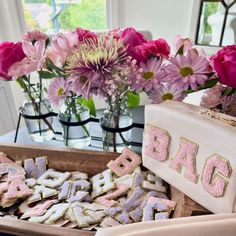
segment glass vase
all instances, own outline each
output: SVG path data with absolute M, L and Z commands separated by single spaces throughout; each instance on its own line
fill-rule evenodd
M 78 122 L 82 122 L 87 120 L 90 118 L 90 114 L 88 109 L 80 105 L 76 105 L 76 109 L 71 110 L 67 105 L 63 105 L 59 113 L 59 120 L 62 126 L 62 131 L 64 142 L 66 146 L 74 148 L 83 149 L 89 146 L 91 142 L 91 137 L 89 131 L 89 127 L 90 129 L 89 123 L 84 124 L 82 125 L 78 125 Z
M 36 142 L 42 142 L 51 140 L 54 136 L 54 132 L 52 126 L 53 117 L 50 116 L 45 118 L 44 116 L 49 113 L 51 112 L 51 107 L 48 100 L 46 99 L 41 99 L 41 101 L 35 96 L 32 94 L 26 94 L 25 96 L 25 100 L 21 108 L 21 113 L 24 117 L 25 115 L 25 121 L 27 129 L 32 139 Z
M 100 124 L 103 130 L 103 151 L 121 152 L 124 148 L 132 146 L 131 145 L 131 127 L 133 122 L 132 115 L 127 109 L 126 101 L 122 100 L 118 100 L 120 101 L 112 102 L 108 102 L 108 106 L 107 108 L 103 113 L 100 119 Z

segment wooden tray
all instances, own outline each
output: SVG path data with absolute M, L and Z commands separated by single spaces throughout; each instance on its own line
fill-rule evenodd
M 66 149 L 42 147 L 22 146 L 11 144 L 0 144 L 0 150 L 8 155 L 13 161 L 18 161 L 39 156 L 47 156 L 49 167 L 61 171 L 77 171 L 85 172 L 92 176 L 106 169 L 106 164 L 111 160 L 116 158 L 119 154 L 115 153 L 88 151 L 66 148 Z M 44 235 L 55 236 L 62 236 L 66 235 L 71 236 L 84 236 L 95 235 L 95 232 L 86 231 L 75 229 L 70 229 L 43 224 L 33 223 L 21 220 L 0 218 L 0 232 L 17 235 L 28 236 Z M 177 205 L 176 210 L 173 215 L 174 217 L 191 216 L 195 212 L 208 213 L 208 211 L 200 206 L 189 198 L 188 198 L 177 190 L 171 187 L 171 196 L 173 200 L 177 201 Z

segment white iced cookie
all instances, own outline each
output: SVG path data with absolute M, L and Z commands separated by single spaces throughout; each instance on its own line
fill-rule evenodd
M 73 172 L 71 172 L 71 177 L 69 178 L 73 181 L 80 180 L 87 180 L 88 178 L 88 174 L 86 173 L 81 172 L 77 171 Z
M 105 216 L 105 215 L 104 211 L 99 211 L 85 210 L 85 214 L 89 215 L 90 216 L 96 220 L 97 222 L 101 222 L 101 221 Z
M 106 207 L 96 203 L 79 202 L 78 202 L 77 205 L 82 207 L 86 210 L 97 211 L 105 210 L 106 208 Z
M 32 196 L 31 196 L 27 199 L 27 203 L 31 203 L 36 202 L 49 197 L 54 196 L 58 194 L 57 190 L 45 187 L 45 186 L 40 185 L 36 185 L 34 188 L 34 191 Z
M 29 218 L 29 222 L 40 223 L 53 224 L 55 222 L 63 216 L 70 206 L 70 204 L 68 203 L 59 203 L 61 204 L 56 204 L 51 207 L 44 215 L 40 216 L 33 217 Z
M 48 169 L 39 179 L 38 177 L 37 183 L 42 185 L 47 186 L 45 187 L 55 188 L 63 184 L 63 182 L 67 180 L 69 178 L 70 174 L 69 172 L 64 172 L 66 173 L 59 172 L 52 169 Z
M 96 221 L 92 216 L 85 214 L 85 213 L 82 207 L 78 206 L 73 206 L 72 209 L 78 225 L 80 226 L 78 227 L 89 227 L 90 224 L 95 224 L 97 223 L 97 219 Z
M 148 174 L 147 177 L 147 179 L 143 181 L 142 186 L 144 189 L 148 190 L 152 190 L 154 191 L 166 193 L 166 189 L 163 183 L 163 180 L 159 177 L 156 176 L 152 174 Z
M 37 184 L 37 180 L 33 178 L 29 178 L 25 180 L 26 185 L 31 188 L 32 188 Z
M 91 196 L 92 194 L 92 198 L 94 198 L 102 194 L 107 192 L 112 189 L 115 188 L 115 184 L 112 180 L 112 174 L 110 169 L 108 169 L 92 177 L 91 179 L 93 190 Z

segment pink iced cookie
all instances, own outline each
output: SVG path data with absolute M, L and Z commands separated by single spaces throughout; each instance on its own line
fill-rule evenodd
M 4 174 L 8 174 L 7 179 L 8 181 L 12 181 L 10 180 L 15 179 L 15 177 L 19 178 L 20 177 L 21 179 L 25 179 L 25 172 L 23 168 L 17 164 L 13 163 L 2 163 L 4 164 L 0 164 L 0 176 L 2 176 Z
M 7 182 L 2 182 L 4 183 L 0 183 L 0 195 L 7 191 L 9 187 L 9 183 Z
M 34 216 L 39 216 L 45 213 L 48 208 L 52 205 L 58 202 L 58 201 L 54 199 L 52 200 L 47 200 L 40 202 L 33 207 L 29 207 L 27 203 L 28 202 L 24 202 L 19 208 L 22 212 L 23 209 L 24 213 L 21 217 L 21 219 L 23 219 L 28 218 Z
M 121 176 L 132 173 L 136 167 L 140 165 L 141 163 L 141 157 L 135 153 L 130 150 L 131 149 L 126 148 L 120 156 L 115 160 L 110 161 L 107 165 L 107 167 L 113 171 L 116 175 Z
M 196 184 L 198 180 L 198 176 L 196 166 L 196 156 L 198 151 L 198 147 L 200 147 L 195 143 L 187 139 L 181 137 L 180 142 L 180 146 L 175 158 L 170 161 L 170 167 L 180 173 L 181 173 L 183 167 L 185 167 L 186 170 L 184 176 L 186 178 L 192 182 Z
M 33 193 L 33 190 L 28 188 L 28 187 L 25 183 L 25 182 L 20 179 L 15 179 L 15 180 L 11 182 L 9 186 L 8 191 L 4 194 L 6 198 L 13 199 L 15 199 L 29 196 L 30 195 Z
M 111 207 L 115 205 L 116 203 L 117 205 L 117 201 L 113 200 L 115 199 L 125 194 L 126 194 L 129 189 L 130 188 L 126 185 L 122 184 L 116 184 L 116 190 L 114 192 L 108 193 L 105 195 L 97 198 L 96 201 L 98 203 L 107 207 Z
M 154 197 L 150 197 L 147 202 L 146 206 L 144 207 L 143 214 L 143 219 L 141 220 L 145 221 L 154 220 L 155 218 L 155 213 L 162 212 L 169 212 L 173 210 L 174 210 L 175 206 L 176 206 L 176 202 L 165 199 L 158 198 Z
M 168 159 L 169 147 L 170 143 L 170 139 L 171 139 L 169 134 L 166 130 L 147 124 L 145 130 L 145 135 L 144 133 L 145 140 L 145 144 L 144 148 L 145 150 L 145 154 L 154 159 L 162 162 Z
M 207 159 L 203 172 L 202 178 L 202 182 L 205 189 L 210 194 L 215 197 L 219 197 L 223 196 L 228 182 L 229 181 L 224 178 L 228 178 L 231 176 L 232 170 L 231 166 L 229 161 L 220 156 L 216 154 Z M 222 175 L 223 177 L 219 176 Z
M 48 161 L 47 162 L 47 157 L 38 157 L 34 159 L 36 160 L 30 159 L 28 159 L 24 160 L 24 168 L 26 172 L 26 177 L 29 178 L 36 178 L 36 179 L 40 177 L 45 171 L 46 173 L 46 169 Z
M 1 152 L 0 153 L 0 164 L 7 163 L 15 163 L 13 161 L 9 159 L 5 153 Z

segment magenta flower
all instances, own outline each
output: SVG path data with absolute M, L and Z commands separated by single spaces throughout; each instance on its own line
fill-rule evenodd
M 212 71 L 212 66 L 211 68 L 210 63 L 205 56 L 199 54 L 196 50 L 192 49 L 188 50 L 188 51 L 186 55 L 178 55 L 175 57 L 170 58 L 170 64 L 167 65 L 165 69 L 167 73 L 167 76 L 165 80 L 166 82 L 175 83 L 182 87 L 186 90 L 190 88 L 193 90 L 197 90 L 199 86 L 202 86 L 209 77 L 209 73 L 213 72 Z
M 88 30 L 83 29 L 79 27 L 75 30 L 75 31 L 77 35 L 77 37 L 79 42 L 83 42 L 89 39 L 91 39 L 96 42 L 97 40 L 97 35 L 94 33 Z
M 48 88 L 48 97 L 49 101 L 53 106 L 57 106 L 62 105 L 60 104 L 66 101 L 67 97 L 71 95 L 71 86 L 70 81 L 63 78 L 55 78 L 51 83 Z
M 15 43 L 11 42 L 4 42 L 0 43 L 0 79 L 8 81 L 12 79 L 10 75 L 9 76 L 9 71 L 12 65 L 13 65 L 17 62 L 21 61 L 26 56 L 22 48 L 22 43 L 20 42 Z
M 171 84 L 161 84 L 159 88 L 156 90 L 152 91 L 149 97 L 153 102 L 157 104 L 167 100 L 182 101 L 187 96 L 186 92 L 183 88 L 178 86 L 175 84 L 169 85 Z
M 149 58 L 154 57 L 163 57 L 168 58 L 170 53 L 170 47 L 166 41 L 167 40 L 161 39 L 157 39 L 159 40 L 151 40 L 136 47 L 135 49 L 137 54 L 138 54 L 141 61 L 146 62 Z
M 141 70 L 142 68 L 142 76 L 139 76 L 136 80 L 134 87 L 135 90 L 140 91 L 150 92 L 158 87 L 161 81 L 165 76 L 166 74 L 164 70 L 162 68 L 162 60 L 161 60 L 157 58 L 151 58 L 145 63 L 141 62 L 140 65 Z
M 13 77 L 13 79 L 16 79 L 20 77 L 20 76 L 27 75 L 33 72 L 40 70 L 43 66 L 44 61 L 45 57 L 44 58 L 45 48 L 45 41 L 37 41 L 34 45 L 30 42 L 27 41 L 22 43 L 22 48 L 26 56 L 24 59 L 20 61 L 15 63 L 10 67 L 9 71 L 9 75 Z

